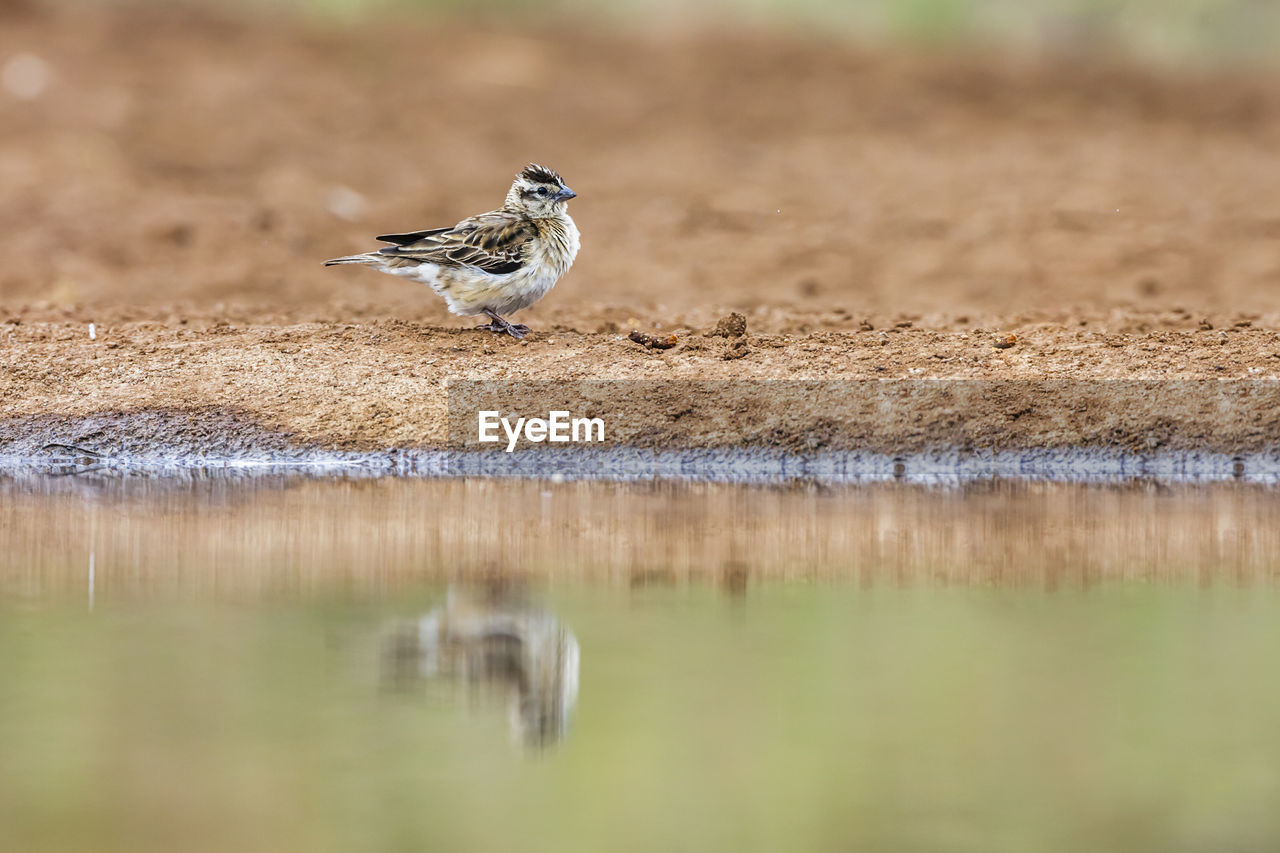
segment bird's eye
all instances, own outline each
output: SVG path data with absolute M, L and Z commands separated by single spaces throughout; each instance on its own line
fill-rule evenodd
M 544 185 L 543 187 L 539 187 L 536 191 L 538 195 L 544 197 L 548 195 L 548 190 Z

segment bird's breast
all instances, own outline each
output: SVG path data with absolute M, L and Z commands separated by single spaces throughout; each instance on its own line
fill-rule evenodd
M 545 266 L 554 270 L 556 277 L 563 275 L 573 263 L 580 248 L 580 235 L 576 225 L 566 212 L 547 219 L 541 231 L 541 243 L 532 260 L 534 266 Z

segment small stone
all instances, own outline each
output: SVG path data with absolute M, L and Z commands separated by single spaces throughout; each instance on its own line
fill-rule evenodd
M 664 337 L 659 336 L 637 330 L 632 330 L 628 337 L 632 341 L 642 345 L 647 349 L 654 349 L 663 350 L 673 348 L 679 342 L 674 334 Z
M 1013 333 L 1006 336 L 993 341 L 993 346 L 998 349 L 1003 349 L 1010 348 L 1016 345 L 1017 341 L 1017 337 Z

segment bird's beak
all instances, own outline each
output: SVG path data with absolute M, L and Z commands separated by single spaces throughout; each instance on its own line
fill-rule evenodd
M 553 197 L 556 202 L 565 201 L 575 198 L 577 194 L 565 185 Z

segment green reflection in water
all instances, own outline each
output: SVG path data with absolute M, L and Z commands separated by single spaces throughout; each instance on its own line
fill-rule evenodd
M 445 586 L 407 586 L 388 594 L 283 595 L 253 602 L 101 599 L 91 614 L 83 601 L 11 599 L 0 604 L 0 844 L 6 850 L 948 850 L 952 851 L 1274 849 L 1280 838 L 1280 684 L 1280 590 L 1270 583 L 1241 586 L 1109 582 L 1075 589 L 825 584 L 765 581 L 730 594 L 710 584 L 539 586 L 529 596 L 575 635 L 581 648 L 580 693 L 564 738 L 543 751 L 514 745 L 505 696 L 442 679 L 388 685 L 384 661 L 389 635 L 447 601 Z

